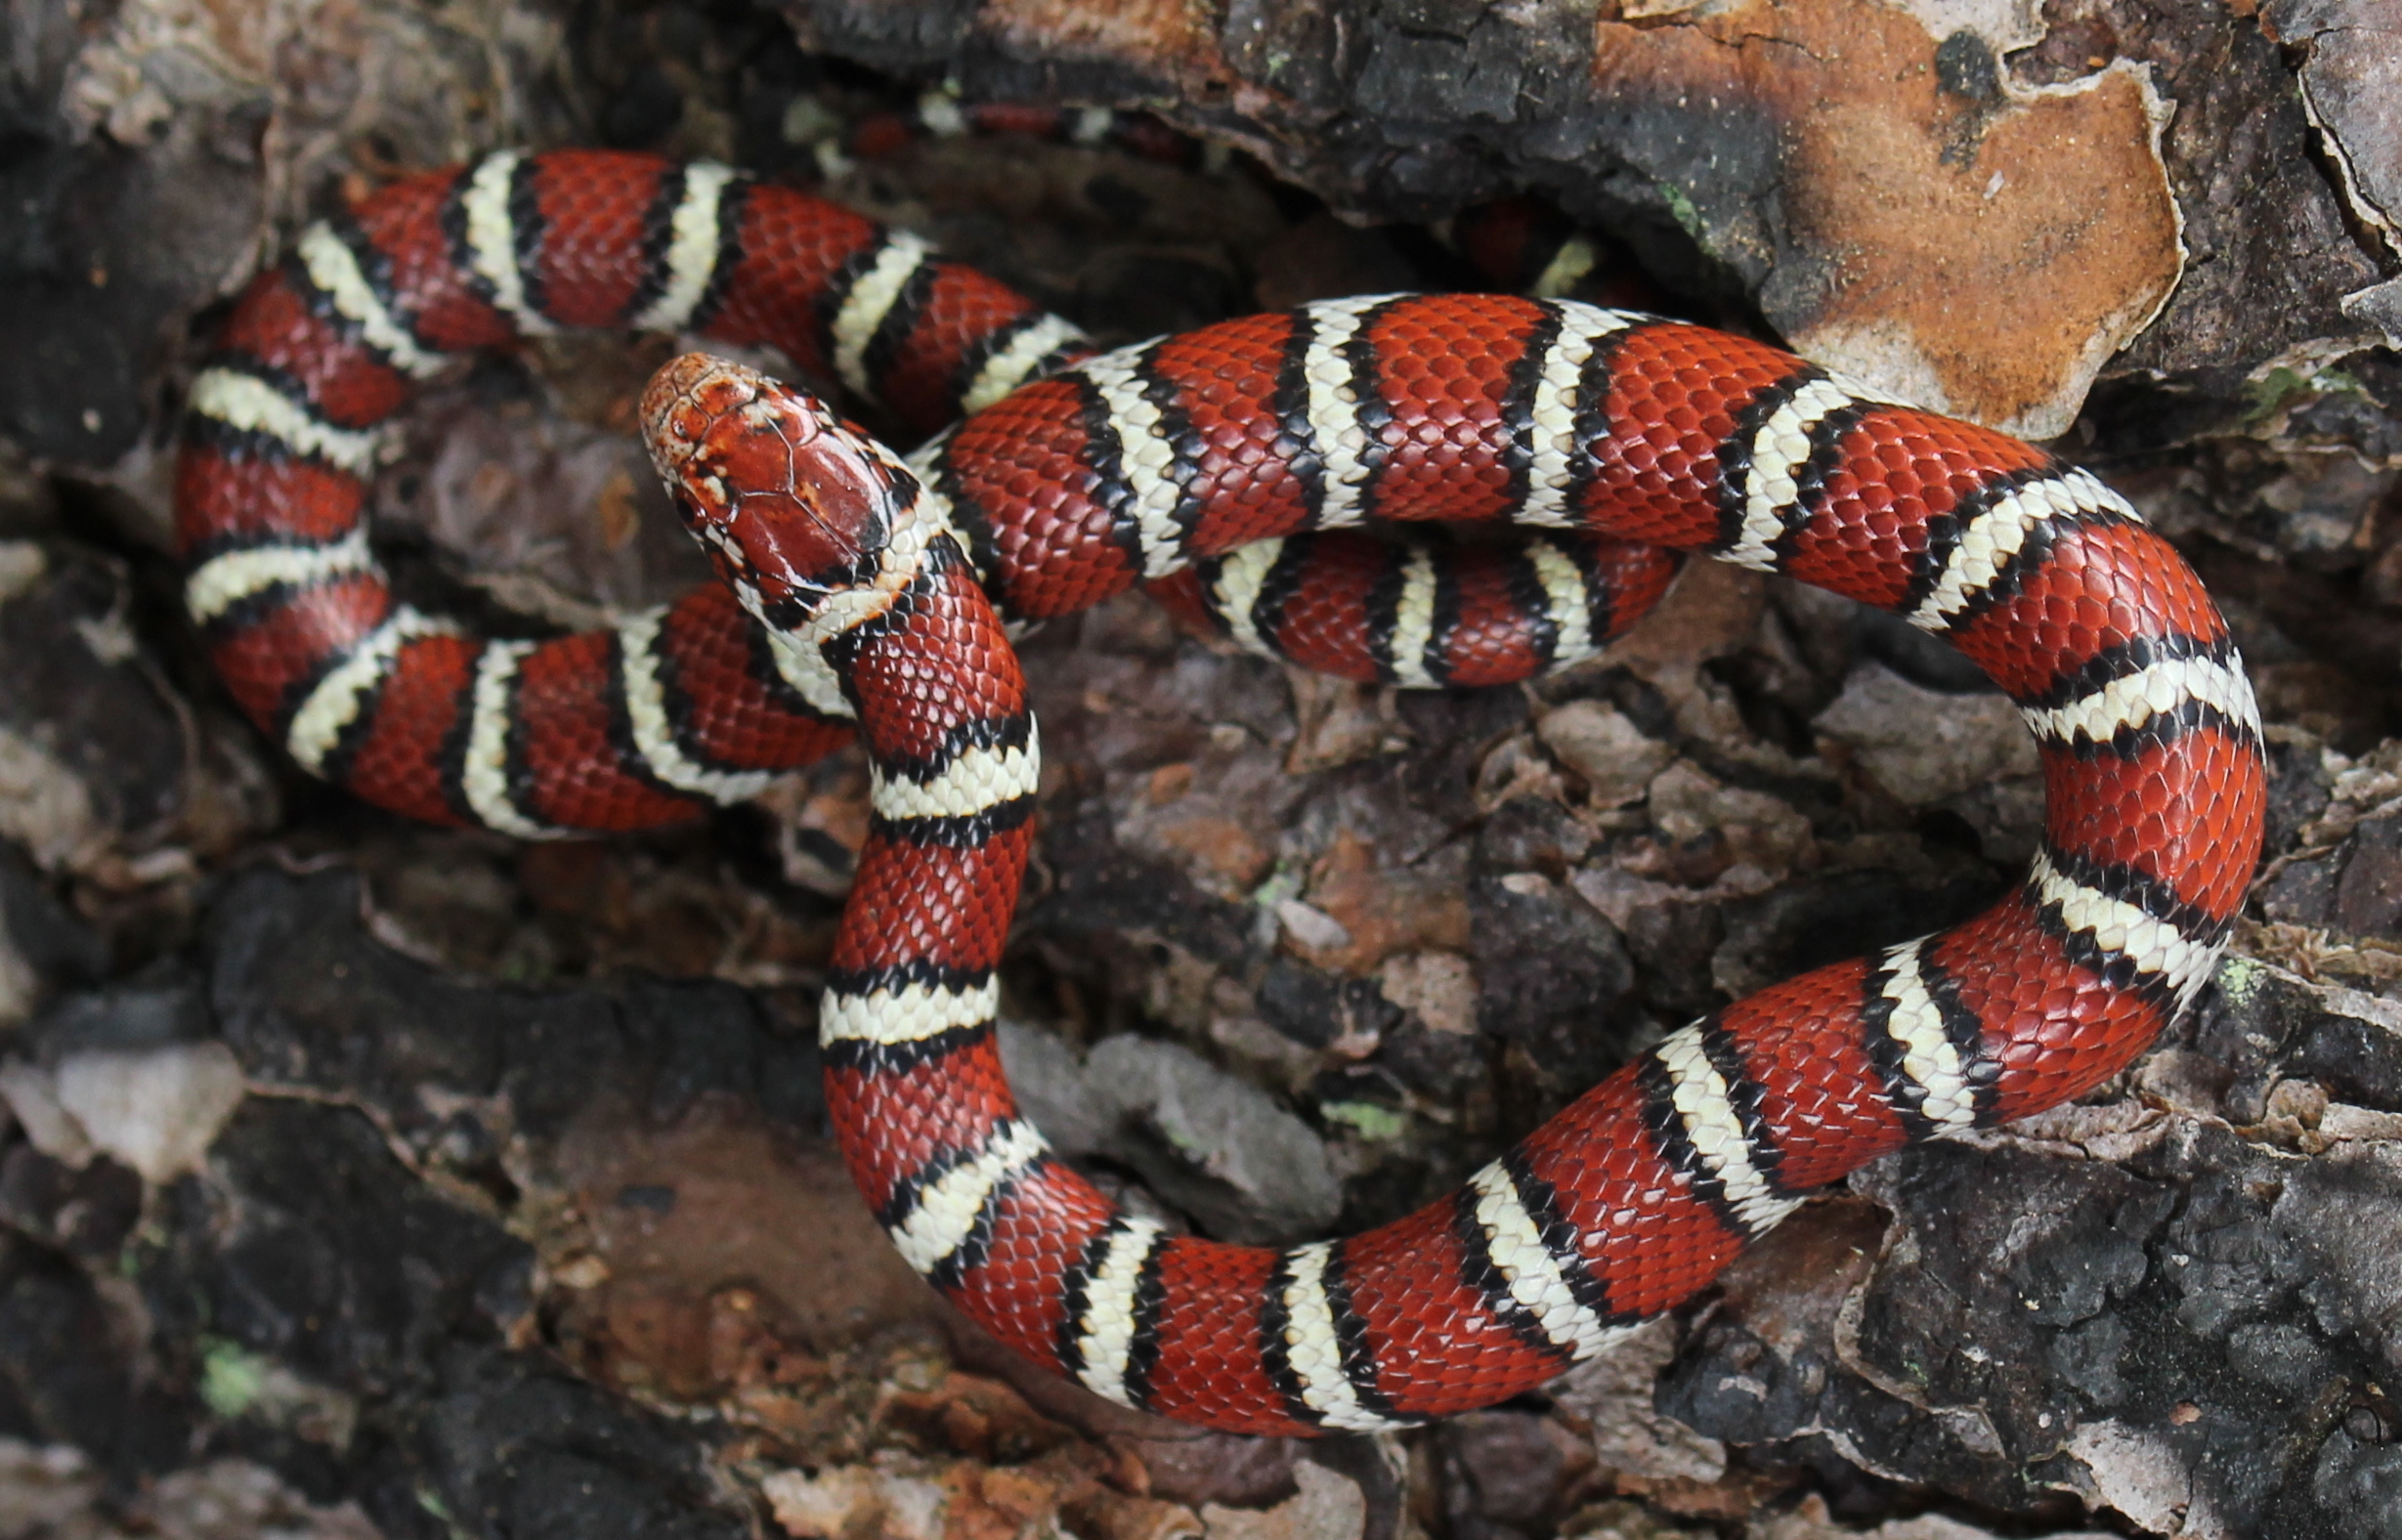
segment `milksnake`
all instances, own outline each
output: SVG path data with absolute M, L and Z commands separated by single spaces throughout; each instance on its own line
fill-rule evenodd
M 871 761 L 873 820 L 820 1005 L 831 1116 L 862 1193 L 909 1261 L 1003 1341 L 1115 1401 L 1258 1433 L 1379 1428 L 1482 1407 L 1542 1382 L 1696 1291 L 1810 1190 L 1902 1145 L 2004 1122 L 2079 1096 L 2130 1061 L 2209 980 L 2258 856 L 2265 787 L 2258 714 L 2225 625 L 2184 561 L 2103 483 L 2021 442 L 1898 403 L 1770 347 L 1685 323 L 1577 304 L 1483 295 L 1342 299 L 1094 356 L 1024 301 L 848 214 L 708 167 L 563 152 L 404 181 L 317 232 L 246 294 L 193 387 L 178 489 L 193 605 L 235 696 L 306 765 L 399 810 L 534 834 L 648 822 L 750 790 L 856 723 Z M 1699 552 L 1872 603 L 1955 645 L 2015 701 L 2037 739 L 2047 791 L 2045 840 L 2024 884 L 1965 924 L 1766 989 L 1673 1034 L 1430 1209 L 1349 1240 L 1269 1251 L 1192 1238 L 1128 1214 L 1049 1151 L 1010 1099 L 994 1040 L 998 963 L 1028 851 L 1040 750 L 1002 618 L 1063 613 L 1193 562 L 1185 586 L 1245 641 L 1291 643 L 1301 613 L 1322 617 L 1327 650 L 1402 683 L 1521 676 L 1638 609 L 1665 578 L 1656 558 L 1626 554 L 1629 603 L 1591 602 L 1619 539 Z M 600 632 L 541 644 L 481 641 L 395 602 L 357 525 L 378 424 L 447 354 L 555 326 L 632 322 L 773 345 L 911 421 L 974 412 L 905 464 L 816 403 L 735 366 L 687 358 L 661 372 L 642 405 L 653 452 L 728 585 Z M 1419 549 L 1336 595 L 1314 585 L 1313 531 L 1426 518 L 1534 526 L 1554 558 L 1500 553 L 1473 583 Z M 1474 657 L 1451 644 L 1479 624 L 1503 641 Z

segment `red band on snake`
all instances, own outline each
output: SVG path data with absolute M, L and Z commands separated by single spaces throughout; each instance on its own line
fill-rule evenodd
M 874 816 L 822 1008 L 830 1107 L 859 1186 L 910 1261 L 1004 1341 L 1118 1401 L 1254 1433 L 1380 1427 L 1487 1405 L 1539 1383 L 1695 1291 L 1810 1190 L 1887 1151 L 2056 1106 L 2123 1068 L 2208 982 L 2258 853 L 2265 789 L 2257 715 L 2226 627 L 2183 560 L 2099 481 L 2009 438 L 1884 399 L 1774 349 L 1694 326 L 1585 306 L 1483 296 L 1372 298 L 1238 321 L 1103 356 L 1014 390 L 915 458 L 928 485 L 815 404 L 732 367 L 679 360 L 645 398 L 653 448 L 732 592 L 763 631 L 714 600 L 714 653 L 670 610 L 645 658 L 620 637 L 480 646 L 399 612 L 354 542 L 364 428 L 393 409 L 420 357 L 536 324 L 699 320 L 876 389 L 902 358 L 926 401 L 982 372 L 951 332 L 922 337 L 932 295 L 966 289 L 870 226 L 814 237 L 819 267 L 768 255 L 762 202 L 787 235 L 808 222 L 759 189 L 688 218 L 695 176 L 629 157 L 547 157 L 428 179 L 330 239 L 352 253 L 364 299 L 321 241 L 253 293 L 201 385 L 182 477 L 195 598 L 236 693 L 295 747 L 410 809 L 544 831 L 635 790 L 681 807 L 608 747 L 614 730 L 726 782 L 762 772 L 636 700 L 641 672 L 725 676 L 735 700 L 823 734 L 819 713 L 855 715 L 874 769 Z M 1037 749 L 1022 685 L 979 567 L 1007 612 L 1056 615 L 1194 560 L 1235 625 L 1279 632 L 1321 600 L 1273 541 L 1373 519 L 1503 520 L 1702 552 L 1875 604 L 1954 644 L 2017 702 L 2038 740 L 2047 789 L 2045 845 L 2025 884 L 1964 925 L 1776 986 L 1691 1025 L 1604 1083 L 1439 1205 L 1349 1240 L 1272 1252 L 1174 1235 L 1127 1215 L 1046 1148 L 1011 1102 L 993 1039 L 997 965 L 1030 843 Z M 1563 624 L 1548 579 L 1468 589 L 1417 561 L 1339 611 L 1389 678 L 1441 682 L 1445 618 L 1482 606 Z M 581 690 L 585 741 L 554 742 L 528 695 Z M 881 307 L 864 341 L 852 304 L 863 288 L 922 294 Z

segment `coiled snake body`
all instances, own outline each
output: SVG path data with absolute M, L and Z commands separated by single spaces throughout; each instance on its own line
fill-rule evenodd
M 1489 1404 L 1541 1382 L 1695 1291 L 1808 1192 L 1885 1151 L 2056 1106 L 2115 1073 L 2191 1003 L 2214 966 L 2258 854 L 2265 790 L 2257 714 L 2227 629 L 2188 566 L 2108 487 L 2018 441 L 1889 400 L 1772 348 L 1685 323 L 1574 304 L 1474 295 L 1336 300 L 1088 358 L 1072 328 L 901 234 L 715 168 L 593 151 L 489 159 L 396 185 L 305 239 L 245 295 L 193 387 L 177 490 L 191 604 L 234 695 L 302 764 L 398 811 L 533 836 L 658 822 L 758 788 L 857 729 L 872 760 L 874 816 L 821 1006 L 830 1108 L 859 1187 L 908 1260 L 1005 1342 L 1115 1400 L 1221 1428 L 1268 1433 L 1386 1427 Z M 1585 652 L 1654 600 L 1671 569 L 1662 547 L 1785 574 L 1899 615 L 1960 649 L 2017 703 L 2038 741 L 2047 791 L 2044 846 L 2019 888 L 1961 926 L 1771 987 L 1671 1035 L 1434 1207 L 1359 1236 L 1276 1252 L 1180 1235 L 1129 1215 L 1048 1150 L 1013 1105 L 994 1045 L 997 965 L 1031 840 L 1038 742 L 1001 617 L 1061 614 L 1149 579 L 1248 646 L 1399 684 L 1506 681 Z M 450 354 L 555 326 L 633 324 L 770 344 L 921 426 L 973 413 L 905 465 L 805 396 L 697 357 L 664 369 L 643 402 L 653 453 L 727 583 L 600 631 L 542 643 L 482 640 L 397 602 L 359 527 L 377 425 Z M 1387 550 L 1339 533 L 1366 521 L 1508 521 L 1546 533 L 1521 550 Z

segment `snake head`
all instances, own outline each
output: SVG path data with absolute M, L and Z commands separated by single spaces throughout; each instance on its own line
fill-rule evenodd
M 687 524 L 746 606 L 771 625 L 798 624 L 830 593 L 855 585 L 873 573 L 890 531 L 898 490 L 891 465 L 817 399 L 733 362 L 696 353 L 673 358 L 653 376 L 640 403 L 640 419 L 650 453 Z

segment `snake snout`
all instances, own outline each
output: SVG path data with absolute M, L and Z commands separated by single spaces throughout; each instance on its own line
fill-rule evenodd
M 638 406 L 638 418 L 647 446 L 662 476 L 675 482 L 708 439 L 716 424 L 781 388 L 766 376 L 734 362 L 696 352 L 680 355 L 659 368 L 648 383 Z

